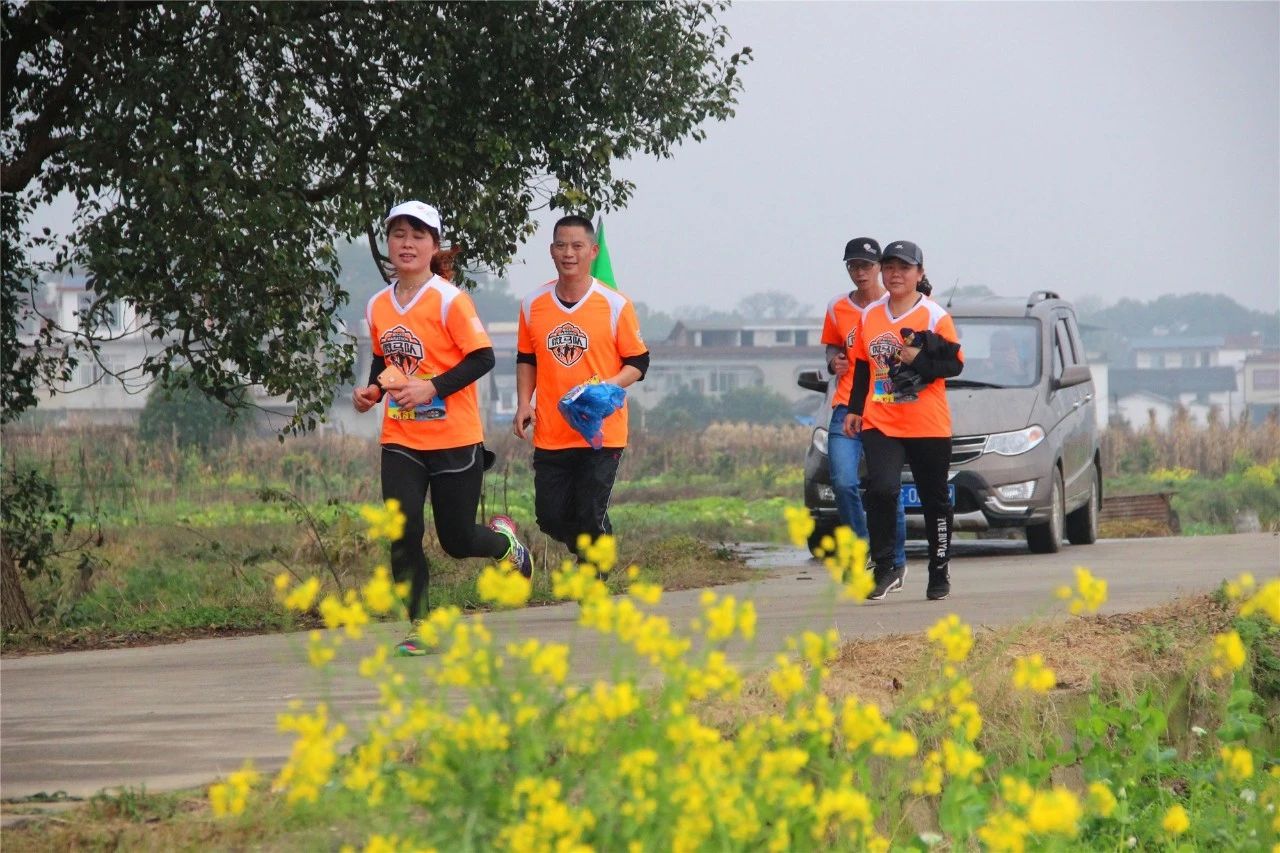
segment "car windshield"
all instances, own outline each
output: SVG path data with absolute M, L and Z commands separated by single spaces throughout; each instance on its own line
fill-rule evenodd
M 957 380 L 962 385 L 965 380 L 1005 387 L 1030 387 L 1036 385 L 1040 376 L 1039 361 L 1039 325 L 1035 320 L 954 317 L 964 359 L 964 368 Z

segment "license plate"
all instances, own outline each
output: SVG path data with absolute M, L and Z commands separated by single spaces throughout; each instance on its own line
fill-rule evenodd
M 902 484 L 903 503 L 904 507 L 913 507 L 918 508 L 922 506 L 917 487 L 913 484 Z M 956 495 L 955 484 L 948 484 L 949 500 L 954 507 Z

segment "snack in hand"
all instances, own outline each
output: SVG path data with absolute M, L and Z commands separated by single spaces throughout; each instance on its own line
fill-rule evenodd
M 384 388 L 389 385 L 400 385 L 407 382 L 407 378 L 401 370 L 393 365 L 389 365 L 377 376 L 377 384 Z

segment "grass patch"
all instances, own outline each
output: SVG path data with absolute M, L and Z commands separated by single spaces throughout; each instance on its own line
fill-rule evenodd
M 274 598 L 272 578 L 287 568 L 302 577 L 319 575 L 327 592 L 364 584 L 374 564 L 387 561 L 363 536 L 342 534 L 321 548 L 313 536 L 292 523 L 228 526 L 213 540 L 203 530 L 156 525 L 109 533 L 104 549 L 108 564 L 87 593 L 76 596 L 72 588 L 39 587 L 36 594 L 58 613 L 30 632 L 4 634 L 4 654 L 77 650 L 174 642 L 200 637 L 276 632 L 319 624 L 318 614 L 301 622 L 283 611 Z M 669 532 L 663 524 L 646 518 L 646 506 L 633 506 L 627 515 L 627 530 L 619 539 L 618 568 L 638 565 L 641 580 L 675 590 L 734 583 L 756 574 L 728 550 L 687 533 Z M 427 545 L 431 568 L 430 600 L 433 607 L 452 605 L 469 611 L 489 609 L 478 597 L 476 579 L 488 561 L 480 559 L 456 560 L 444 557 L 429 527 Z M 530 605 L 556 604 L 549 573 L 559 568 L 566 555 L 564 547 L 537 533 L 528 539 L 538 568 Z M 766 511 L 739 501 L 727 516 L 729 525 Z M 610 581 L 611 590 L 622 592 L 629 583 L 625 571 L 616 571 Z M 710 526 L 693 514 L 686 526 L 695 530 Z M 714 514 L 716 500 L 699 503 L 699 513 Z

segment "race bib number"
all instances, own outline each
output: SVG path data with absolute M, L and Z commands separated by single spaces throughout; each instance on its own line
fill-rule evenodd
M 426 421 L 446 418 L 447 412 L 442 398 L 437 394 L 424 404 L 420 404 L 413 407 L 402 407 L 388 394 L 387 399 L 387 417 L 392 420 L 403 421 Z M 434 376 L 426 376 L 421 378 L 429 380 Z
M 911 393 L 904 393 L 896 390 L 891 379 L 886 376 L 875 380 L 872 397 L 872 401 L 883 404 L 899 404 L 913 402 L 918 399 L 918 395 Z

